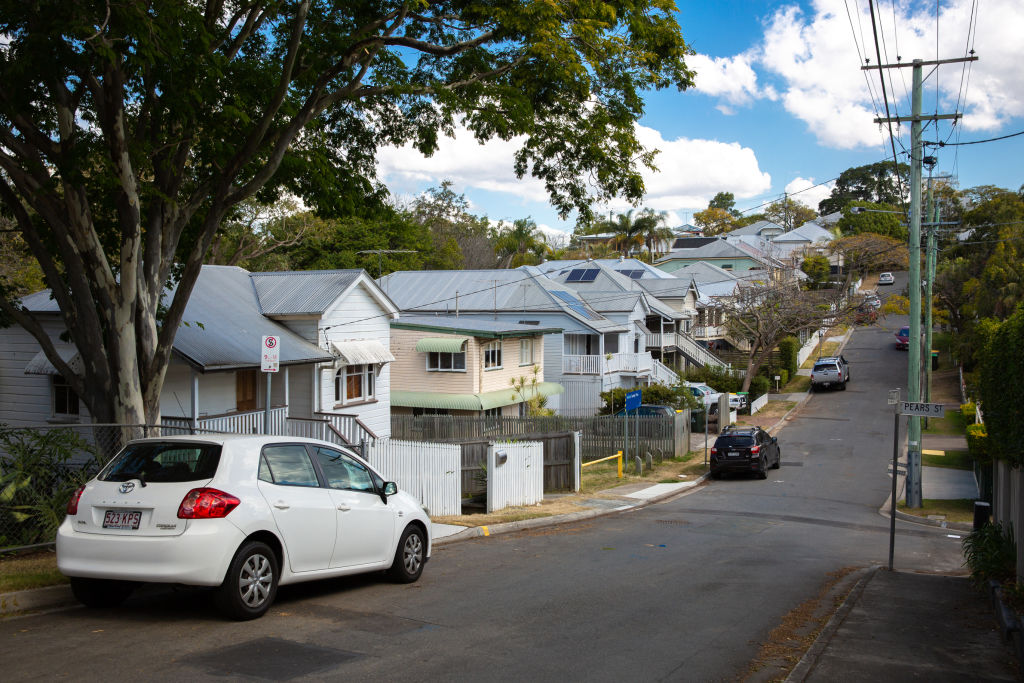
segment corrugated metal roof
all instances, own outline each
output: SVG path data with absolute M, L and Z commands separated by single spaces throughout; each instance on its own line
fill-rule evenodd
M 475 411 L 481 411 L 520 403 L 524 400 L 519 391 L 508 389 L 472 394 L 456 394 L 421 391 L 406 391 L 392 389 L 390 395 L 391 405 L 398 407 L 424 408 Z M 527 387 L 524 391 L 527 400 L 539 395 L 544 397 L 564 393 L 564 388 L 560 384 L 552 382 L 540 382 L 534 387 Z
M 182 326 L 177 330 L 173 349 L 182 356 L 205 371 L 236 369 L 242 367 L 259 367 L 261 363 L 261 336 L 274 335 L 280 337 L 280 361 L 282 365 L 333 361 L 333 356 L 282 325 L 260 314 L 254 290 L 247 271 L 235 266 L 203 266 L 184 313 Z
M 392 327 L 401 329 L 420 328 L 436 330 L 444 329 L 459 334 L 467 334 L 473 336 L 509 336 L 527 334 L 548 334 L 561 332 L 561 328 L 540 327 L 536 325 L 531 325 L 515 323 L 501 319 L 497 320 L 482 318 L 478 316 L 428 315 L 403 315 L 399 319 L 391 323 Z
M 266 272 L 249 273 L 262 312 L 266 315 L 322 314 L 335 302 L 337 298 L 364 273 L 360 268 L 347 270 Z

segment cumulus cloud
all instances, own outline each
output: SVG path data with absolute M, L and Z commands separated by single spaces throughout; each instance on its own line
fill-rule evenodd
M 885 113 L 877 71 L 862 72 L 859 59 L 877 63 L 867 4 L 852 8 L 850 17 L 836 10 L 834 1 L 816 0 L 807 14 L 794 5 L 780 8 L 769 19 L 757 65 L 783 79 L 782 103 L 788 112 L 805 122 L 822 144 L 843 149 L 879 143 L 881 134 L 872 118 Z M 1024 6 L 1017 0 L 993 0 L 980 6 L 975 33 L 985 39 L 980 61 L 967 65 L 944 65 L 925 82 L 925 100 L 934 109 L 937 94 L 942 113 L 967 110 L 963 123 L 965 129 L 993 129 L 1024 112 L 1024 72 L 1018 66 L 1024 58 L 1024 44 L 1019 37 L 1024 21 Z M 882 62 L 963 57 L 972 15 L 972 0 L 951 0 L 941 6 L 938 21 L 939 46 L 937 50 L 935 6 L 925 3 L 901 3 L 883 13 L 879 22 Z M 886 71 L 889 106 L 905 114 L 909 109 L 910 68 Z M 851 32 L 851 21 L 858 29 Z
M 771 85 L 764 86 L 758 83 L 757 75 L 752 65 L 755 58 L 754 53 L 745 53 L 731 57 L 711 57 L 700 54 L 694 55 L 687 60 L 688 65 L 695 71 L 695 87 L 697 91 L 721 99 L 718 109 L 727 114 L 733 113 L 732 106 L 742 106 L 751 104 L 754 100 L 762 98 L 777 99 L 777 94 Z
M 688 211 L 704 209 L 715 194 L 726 189 L 740 198 L 755 196 L 770 188 L 772 178 L 760 169 L 754 151 L 737 143 L 685 138 L 665 139 L 658 130 L 637 125 L 637 135 L 644 147 L 661 150 L 654 161 L 658 170 L 642 169 L 646 192 L 643 206 L 662 211 Z M 378 170 L 385 181 L 395 193 L 425 184 L 438 185 L 443 179 L 451 179 L 458 192 L 471 188 L 509 194 L 529 202 L 547 202 L 548 196 L 542 183 L 531 178 L 517 179 L 513 171 L 513 154 L 523 140 L 495 141 L 480 145 L 466 129 L 460 128 L 454 138 L 442 138 L 438 152 L 432 157 L 426 158 L 410 146 L 383 148 L 378 155 Z M 607 209 L 620 211 L 631 207 L 626 201 L 610 203 Z
M 830 195 L 834 182 L 819 184 L 812 178 L 809 179 L 798 177 L 788 183 L 785 187 L 786 192 L 789 193 L 794 201 L 798 201 L 815 210 L 821 201 Z

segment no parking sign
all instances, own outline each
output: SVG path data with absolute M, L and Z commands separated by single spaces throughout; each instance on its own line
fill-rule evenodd
M 263 336 L 261 348 L 261 370 L 264 372 L 270 372 L 275 373 L 279 371 L 280 343 L 279 337 L 275 336 Z

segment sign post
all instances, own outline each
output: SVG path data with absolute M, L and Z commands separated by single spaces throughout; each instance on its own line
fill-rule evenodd
M 629 421 L 628 419 L 630 411 L 638 411 L 641 401 L 641 390 L 634 390 L 627 393 L 625 397 L 625 405 L 624 409 L 625 415 L 625 426 L 624 449 L 625 461 L 629 462 Z M 639 426 L 637 423 L 636 428 L 638 439 Z
M 266 374 L 266 391 L 264 421 L 264 434 L 270 434 L 271 392 L 271 376 L 279 371 L 280 355 L 280 341 L 278 336 L 262 336 L 261 351 L 261 370 Z

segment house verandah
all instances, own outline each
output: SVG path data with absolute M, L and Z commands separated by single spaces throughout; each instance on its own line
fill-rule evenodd
M 252 273 L 236 267 L 204 266 L 188 303 L 182 327 L 178 331 L 160 399 L 161 424 L 178 430 L 286 434 L 318 437 L 349 445 L 390 435 L 389 366 L 394 358 L 389 349 L 389 321 L 398 315 L 397 309 L 362 270 L 285 273 Z M 18 326 L 0 330 L 0 337 L 8 352 L 0 358 L 0 422 L 12 425 L 91 423 L 87 410 L 62 379 L 34 337 Z M 81 364 L 76 348 L 60 341 L 63 321 L 53 299 L 44 291 L 23 298 L 22 302 L 44 326 L 59 354 L 73 369 Z M 280 372 L 261 373 L 262 337 L 273 335 L 280 340 Z

